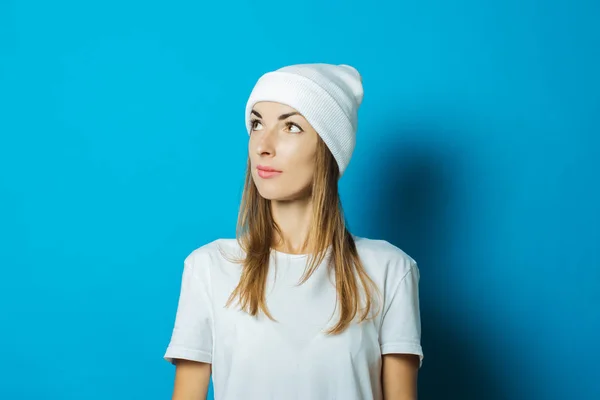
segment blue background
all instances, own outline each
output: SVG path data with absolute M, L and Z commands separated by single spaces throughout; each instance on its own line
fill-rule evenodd
M 5 1 L 0 2 L 0 344 L 0 399 L 170 399 L 175 368 L 162 359 L 172 330 L 184 257 L 195 248 L 219 237 L 233 237 L 245 164 L 247 138 L 242 112 L 253 84 L 262 73 L 291 63 L 320 62 L 353 64 L 363 74 L 365 93 L 355 154 L 341 182 L 342 198 L 351 230 L 358 235 L 390 240 L 420 262 L 424 361 L 418 380 L 421 399 L 600 399 L 600 128 L 600 2 L 559 0 L 373 2 L 339 1 L 268 2 Z

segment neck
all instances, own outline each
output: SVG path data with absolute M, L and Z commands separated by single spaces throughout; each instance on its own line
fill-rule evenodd
M 271 211 L 275 222 L 281 230 L 280 236 L 276 231 L 275 242 L 273 248 L 282 252 L 294 254 L 302 254 L 308 252 L 304 245 L 308 236 L 312 217 L 312 197 L 309 196 L 305 198 L 291 201 L 271 201 Z

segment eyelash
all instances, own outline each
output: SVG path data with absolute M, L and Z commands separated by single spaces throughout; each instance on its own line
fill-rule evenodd
M 301 131 L 296 133 L 300 133 L 304 132 L 302 128 L 296 124 L 292 122 L 287 122 L 286 125 L 286 127 L 292 126 L 292 125 L 299 129 Z M 257 119 L 252 119 L 250 120 L 251 130 L 254 130 L 254 126 L 255 122 L 259 122 L 259 120 Z

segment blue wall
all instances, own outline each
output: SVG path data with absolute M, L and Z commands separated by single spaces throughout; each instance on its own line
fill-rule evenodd
M 295 62 L 352 63 L 363 75 L 365 92 L 356 153 L 341 183 L 342 199 L 354 234 L 387 239 L 412 255 L 420 264 L 424 362 L 419 378 L 421 399 L 600 399 L 600 178 L 600 30 L 598 1 L 436 1 L 371 3 L 354 1 L 255 2 L 232 3 L 113 1 L 4 1 L 0 3 L 0 339 L 3 363 L 0 367 L 0 399 L 167 399 L 171 395 L 174 368 L 162 359 L 172 328 L 184 256 L 195 248 L 218 237 L 233 236 L 245 162 L 246 140 L 242 109 L 256 79 L 264 72 Z

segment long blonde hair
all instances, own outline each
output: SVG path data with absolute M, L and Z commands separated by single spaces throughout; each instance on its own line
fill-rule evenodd
M 300 282 L 306 282 L 326 256 L 327 249 L 331 246 L 331 255 L 328 266 L 333 269 L 340 317 L 338 322 L 326 333 L 333 334 L 342 333 L 359 314 L 359 321 L 371 318 L 370 313 L 373 306 L 373 290 L 378 291 L 377 287 L 366 272 L 358 255 L 354 239 L 347 229 L 338 190 L 339 168 L 333 156 L 320 137 L 316 157 L 316 169 L 312 187 L 313 204 L 312 213 L 312 222 L 304 247 L 312 250 L 309 262 Z M 281 233 L 271 214 L 270 202 L 259 194 L 251 175 L 250 164 L 248 159 L 243 195 L 239 212 L 236 238 L 245 255 L 239 262 L 243 265 L 240 281 L 229 297 L 227 307 L 236 299 L 243 310 L 254 316 L 262 311 L 267 317 L 274 320 L 267 307 L 265 295 L 271 249 L 275 238 L 274 232 Z M 364 293 L 364 305 L 360 302 Z

